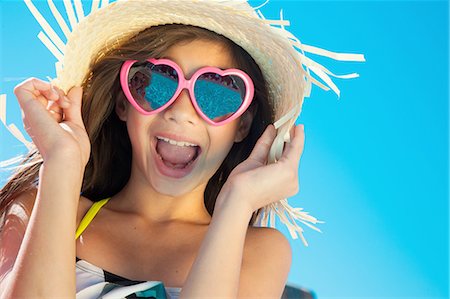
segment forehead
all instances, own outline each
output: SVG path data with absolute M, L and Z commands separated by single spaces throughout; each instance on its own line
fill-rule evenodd
M 214 66 L 222 69 L 233 68 L 234 66 L 231 55 L 229 51 L 224 44 L 217 42 L 205 40 L 193 40 L 195 41 L 184 42 L 173 45 L 162 55 L 162 58 L 167 58 L 172 60 L 180 66 L 187 78 L 189 78 L 199 68 L 207 66 Z

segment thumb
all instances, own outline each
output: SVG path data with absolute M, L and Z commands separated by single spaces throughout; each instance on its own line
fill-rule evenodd
M 64 118 L 67 122 L 68 121 L 72 122 L 82 127 L 84 127 L 84 126 L 81 114 L 82 95 L 83 93 L 82 87 L 72 87 L 67 94 L 67 98 L 69 99 L 70 104 L 68 108 L 64 109 Z
M 267 160 L 268 154 L 274 139 L 276 136 L 276 130 L 272 124 L 270 124 L 266 129 L 262 135 L 258 140 L 254 148 L 249 157 L 249 158 L 257 161 L 262 164 L 265 164 Z

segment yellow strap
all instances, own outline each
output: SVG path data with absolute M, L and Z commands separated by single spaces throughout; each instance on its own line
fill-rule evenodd
M 108 202 L 111 197 L 95 202 L 92 205 L 86 214 L 81 221 L 76 231 L 76 240 L 81 235 L 96 215 L 103 205 L 104 205 Z

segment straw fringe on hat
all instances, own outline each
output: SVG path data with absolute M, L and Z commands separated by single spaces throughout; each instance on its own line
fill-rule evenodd
M 358 77 L 358 74 L 336 75 L 304 55 L 305 51 L 341 61 L 365 61 L 363 55 L 357 54 L 336 53 L 303 44 L 284 27 L 289 25 L 289 21 L 284 19 L 280 10 L 280 20 L 267 20 L 259 9 L 269 1 L 258 7 L 253 8 L 244 0 L 118 0 L 112 3 L 102 0 L 93 0 L 90 14 L 85 15 L 80 0 L 74 0 L 73 6 L 68 0 L 64 3 L 71 30 L 52 1 L 48 0 L 49 6 L 68 42 L 63 42 L 30 0 L 24 0 L 30 11 L 43 28 L 38 37 L 56 58 L 56 78 L 51 81 L 66 92 L 73 86 L 80 86 L 90 69 L 90 65 L 106 50 L 112 49 L 144 29 L 157 25 L 178 23 L 202 27 L 223 35 L 242 47 L 252 56 L 261 69 L 268 84 L 269 98 L 273 103 L 277 135 L 269 153 L 269 163 L 274 163 L 281 157 L 284 142 L 289 140 L 289 131 L 300 113 L 304 97 L 309 97 L 312 83 L 326 90 L 332 89 L 339 97 L 339 90 L 329 76 L 346 79 Z M 305 245 L 308 245 L 303 235 L 303 230 L 296 222 L 300 222 L 318 231 L 312 224 L 323 223 L 299 208 L 292 208 L 285 199 L 265 207 L 257 220 L 258 225 L 275 227 L 275 215 L 286 225 L 293 239 L 300 235 Z M 0 95 L 0 119 L 13 135 L 29 148 L 31 145 L 14 125 L 6 125 L 6 95 Z M 325 84 L 312 77 L 311 72 L 321 79 Z

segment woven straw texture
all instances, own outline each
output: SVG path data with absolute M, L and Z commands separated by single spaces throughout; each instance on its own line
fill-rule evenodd
M 258 8 L 253 8 L 244 0 L 121 0 L 111 3 L 106 0 L 93 0 L 91 11 L 86 17 L 80 0 L 63 1 L 72 31 L 57 9 L 52 0 L 48 0 L 49 7 L 68 40 L 65 44 L 35 7 L 30 0 L 24 0 L 33 15 L 41 25 L 45 33 L 41 32 L 37 35 L 57 59 L 56 66 L 57 77 L 51 81 L 66 92 L 73 86 L 80 86 L 85 78 L 89 75 L 92 64 L 105 52 L 114 48 L 146 28 L 157 25 L 177 23 L 202 27 L 223 35 L 242 47 L 250 54 L 260 67 L 268 85 L 269 97 L 274 106 L 275 127 L 278 131 L 269 153 L 268 162 L 274 164 L 281 156 L 285 140 L 289 142 L 289 131 L 300 113 L 304 98 L 310 95 L 311 85 L 315 84 L 326 90 L 333 89 L 339 96 L 339 90 L 329 76 L 346 79 L 358 77 L 358 74 L 336 75 L 304 55 L 305 51 L 338 60 L 351 61 L 364 61 L 363 55 L 357 54 L 336 53 L 303 44 L 291 33 L 284 28 L 290 23 L 283 19 L 281 11 L 279 20 L 266 20 Z M 285 199 L 265 207 L 258 220 L 258 225 L 275 227 L 275 215 L 289 228 L 290 235 L 295 239 L 300 235 L 304 244 L 308 245 L 303 235 L 303 230 L 296 222 L 300 222 L 315 230 L 321 231 L 309 223 L 323 223 L 299 208 L 292 208 Z M 14 136 L 30 148 L 30 144 L 13 124 L 7 125 L 6 120 L 6 95 L 0 95 L 0 120 Z M 310 70 L 323 80 L 325 85 L 310 75 Z
M 54 83 L 67 92 L 72 86 L 81 85 L 84 78 L 88 73 L 90 64 L 103 51 L 114 47 L 144 29 L 154 25 L 176 23 L 188 24 L 206 28 L 229 38 L 242 47 L 253 57 L 260 67 L 268 83 L 269 96 L 274 105 L 275 120 L 279 119 L 296 105 L 300 104 L 295 114 L 286 125 L 279 130 L 279 143 L 284 144 L 283 136 L 293 124 L 300 113 L 300 108 L 303 102 L 304 92 L 306 86 L 305 75 L 298 53 L 291 45 L 288 40 L 278 33 L 280 29 L 271 26 L 260 19 L 251 6 L 246 1 L 199 1 L 153 0 L 135 1 L 122 1 L 111 3 L 107 9 L 99 9 L 82 20 L 72 32 L 68 39 L 61 68 L 57 69 L 57 79 Z

